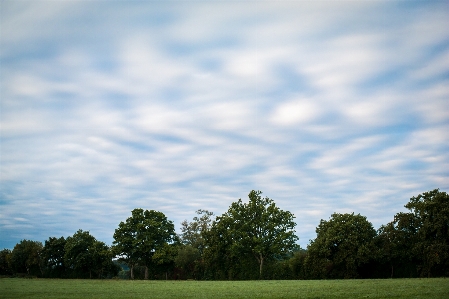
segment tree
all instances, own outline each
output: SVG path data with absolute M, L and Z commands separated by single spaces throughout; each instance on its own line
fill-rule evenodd
M 34 241 L 28 240 L 23 240 L 16 244 L 12 252 L 11 251 L 10 263 L 12 270 L 16 273 L 25 273 L 28 275 L 42 275 L 43 265 L 42 266 L 41 252 L 43 247 L 41 242 Z
M 416 234 L 415 222 L 411 213 L 399 213 L 394 216 L 394 221 L 380 227 L 375 238 L 375 242 L 377 249 L 376 257 L 378 261 L 379 266 L 387 265 L 390 278 L 397 277 L 415 277 L 417 274 L 417 266 L 418 262 L 411 249 L 411 245 L 417 243 Z M 381 275 L 385 277 L 389 275 Z
M 184 246 L 179 246 L 178 253 L 179 257 L 176 258 L 176 265 L 181 268 L 188 277 L 193 277 L 196 279 L 201 279 L 204 275 L 205 268 L 204 267 L 204 261 L 203 257 L 206 246 L 206 241 L 204 235 L 210 230 L 214 215 L 215 213 L 200 209 L 195 212 L 199 216 L 195 216 L 191 222 L 184 220 L 181 224 L 181 231 L 180 238 L 181 242 Z
M 383 254 L 390 257 L 393 260 L 401 260 L 414 266 L 420 276 L 442 276 L 449 275 L 449 195 L 445 192 L 440 192 L 438 188 L 411 198 L 405 206 L 410 212 L 396 214 L 393 221 L 382 228 L 380 235 L 383 239 Z
M 373 239 L 377 235 L 371 223 L 367 220 L 365 216 L 350 214 L 345 214 L 333 213 L 329 221 L 321 220 L 319 225 L 316 230 L 317 236 L 308 246 L 308 259 L 307 261 L 308 269 L 314 278 L 355 278 L 359 277 L 359 271 L 362 266 L 370 261 L 371 253 L 373 250 Z
M 198 209 L 195 213 L 199 216 L 195 216 L 191 222 L 187 222 L 185 219 L 181 224 L 181 229 L 182 233 L 180 237 L 181 237 L 181 242 L 185 245 L 189 245 L 198 250 L 201 256 L 203 254 L 205 246 L 206 246 L 203 234 L 209 230 L 211 226 L 214 213 L 207 210 Z
M 176 237 L 173 222 L 168 220 L 166 216 L 161 212 L 152 210 L 134 209 L 131 216 L 126 221 L 120 223 L 118 229 L 115 230 L 113 243 L 114 247 L 113 252 L 121 260 L 127 262 L 130 268 L 131 279 L 134 279 L 133 267 L 139 263 L 145 266 L 145 279 L 148 279 L 148 268 L 152 265 L 153 261 L 152 257 L 156 251 L 163 248 L 164 244 L 173 242 Z
M 243 255 L 250 254 L 257 261 L 259 270 L 259 278 L 262 278 L 264 263 L 269 260 L 287 253 L 295 248 L 295 243 L 298 239 L 294 230 L 295 224 L 293 214 L 288 211 L 284 211 L 278 208 L 272 199 L 261 197 L 262 192 L 253 190 L 248 195 L 249 199 L 249 203 L 243 203 L 241 199 L 236 202 L 232 203 L 227 212 L 217 218 L 213 223 L 208 238 L 211 251 L 218 250 L 215 255 L 221 251 L 225 251 L 224 255 L 229 261 Z
M 64 248 L 65 252 L 64 257 L 64 262 L 69 270 L 70 269 L 75 277 L 86 277 L 87 273 L 89 274 L 89 278 L 92 278 L 94 273 L 100 278 L 101 278 L 105 270 L 115 271 L 115 268 L 112 262 L 112 255 L 109 250 L 109 248 L 104 242 L 98 241 L 87 231 L 78 230 L 72 237 L 68 237 Z
M 0 275 L 8 275 L 13 274 L 13 272 L 10 266 L 11 252 L 12 251 L 8 249 L 4 249 L 0 251 Z
M 201 255 L 198 249 L 190 245 L 185 245 L 183 246 L 179 246 L 178 249 L 175 259 L 175 265 L 180 268 L 186 273 L 188 278 L 196 278 L 195 275 L 195 264 L 201 257 Z
M 164 271 L 166 281 L 168 278 L 168 271 L 174 267 L 175 261 L 178 251 L 179 244 L 175 244 L 175 243 L 172 244 L 164 243 L 162 247 L 158 248 L 154 253 L 152 259 L 155 263 L 157 265 Z
M 65 266 L 64 262 L 65 248 L 66 241 L 64 237 L 57 238 L 51 237 L 46 241 L 42 251 L 42 258 L 45 269 L 48 276 L 62 278 L 65 274 Z
M 433 273 L 437 275 L 449 275 L 449 195 L 445 192 L 440 192 L 438 188 L 434 190 L 424 193 L 410 199 L 410 202 L 404 206 L 410 210 L 419 225 L 417 228 L 417 242 L 414 251 L 416 255 L 422 257 L 421 270 L 421 275 L 430 277 Z
M 137 227 L 139 220 L 137 219 L 139 211 L 133 210 L 132 212 L 133 216 L 136 215 L 136 217 L 131 217 L 126 220 L 126 222 L 120 222 L 119 226 L 115 231 L 113 237 L 114 238 L 112 250 L 114 256 L 118 257 L 119 261 L 125 262 L 128 266 L 130 270 L 130 278 L 134 280 L 134 268 L 137 264 L 139 259 L 139 252 L 137 238 Z

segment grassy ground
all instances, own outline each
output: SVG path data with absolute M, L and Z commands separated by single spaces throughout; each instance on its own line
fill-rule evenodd
M 211 298 L 215 299 L 228 298 L 349 298 L 449 298 L 449 279 L 405 279 L 383 280 L 332 280 L 310 281 L 135 281 L 113 280 L 75 280 L 6 278 L 0 280 L 0 298 L 122 298 Z

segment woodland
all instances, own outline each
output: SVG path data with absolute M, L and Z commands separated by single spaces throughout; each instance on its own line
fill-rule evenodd
M 200 280 L 288 280 L 380 278 L 449 277 L 449 195 L 437 189 L 412 197 L 405 205 L 407 212 L 397 213 L 392 221 L 375 229 L 365 216 L 353 213 L 333 213 L 328 220 L 322 219 L 316 228 L 316 238 L 310 241 L 307 248 L 301 248 L 297 243 L 295 216 L 291 212 L 280 209 L 272 199 L 262 196 L 262 192 L 253 190 L 248 194 L 248 201 L 237 200 L 231 204 L 225 213 L 218 215 L 206 210 L 198 210 L 192 220 L 181 222 L 181 234 L 176 234 L 174 223 L 159 211 L 136 208 L 126 220 L 119 223 L 113 235 L 113 244 L 109 246 L 86 231 L 79 230 L 69 237 L 50 237 L 44 242 L 23 239 L 12 249 L 0 250 L 0 276 L 5 277 L 79 278 L 105 279 L 110 278 L 122 279 L 181 280 L 187 279 Z

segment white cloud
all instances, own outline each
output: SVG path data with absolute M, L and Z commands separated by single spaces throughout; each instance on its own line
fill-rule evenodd
M 107 7 L 100 3 L 71 2 L 68 6 L 59 3 L 52 9 L 47 3 L 7 4 L 2 11 L 1 63 L 4 76 L 0 82 L 1 102 L 1 188 L 2 192 L 1 239 L 10 238 L 6 246 L 25 235 L 42 239 L 57 234 L 73 234 L 78 228 L 89 229 L 99 239 L 110 242 L 114 228 L 137 207 L 162 210 L 178 225 L 183 219 L 192 217 L 197 208 L 207 208 L 221 215 L 234 200 L 245 197 L 251 189 L 260 189 L 282 207 L 296 213 L 302 247 L 306 245 L 320 219 L 327 219 L 335 210 L 360 212 L 379 225 L 388 221 L 401 209 L 409 197 L 436 187 L 447 188 L 448 151 L 447 124 L 449 117 L 447 106 L 448 90 L 445 77 L 447 22 L 437 4 L 426 7 L 424 15 L 383 2 L 355 3 L 326 2 L 240 3 L 115 4 Z M 32 228 L 13 218 L 24 219 L 39 224 Z
M 283 125 L 294 125 L 298 124 L 307 123 L 316 119 L 320 112 L 318 106 L 309 99 L 299 99 L 280 104 L 275 110 L 272 116 L 273 123 Z

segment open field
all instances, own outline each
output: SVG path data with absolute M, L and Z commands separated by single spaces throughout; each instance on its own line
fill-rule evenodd
M 0 298 L 122 298 L 211 298 L 215 299 L 226 298 L 358 298 L 449 298 L 449 279 L 440 278 L 432 279 L 355 280 L 285 281 L 137 281 L 115 280 L 81 280 L 4 278 L 0 280 Z

